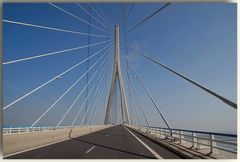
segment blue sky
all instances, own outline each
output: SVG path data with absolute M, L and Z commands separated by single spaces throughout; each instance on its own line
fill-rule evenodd
M 224 3 L 174 3 L 167 7 L 159 14 L 153 17 L 148 21 L 127 34 L 127 44 L 135 48 L 186 75 L 236 103 L 236 59 L 237 55 L 236 48 L 236 4 Z M 236 111 L 219 100 L 207 94 L 207 93 L 145 59 L 129 50 L 129 58 L 141 76 L 159 105 L 172 127 L 179 128 L 219 131 L 236 131 L 237 115 Z M 87 48 L 19 63 L 4 65 L 4 107 L 8 104 L 65 70 L 87 57 Z M 3 23 L 3 62 L 36 55 L 80 46 L 87 44 L 88 36 L 84 36 L 73 34 L 29 27 L 7 23 Z M 4 111 L 4 122 L 6 126 L 30 125 L 72 84 L 86 71 L 86 64 L 83 64 L 66 75 L 12 106 Z M 24 4 L 5 4 L 3 8 L 3 19 L 84 32 L 88 32 L 88 25 L 74 18 L 46 3 Z M 66 110 L 86 83 L 86 76 L 82 81 L 65 97 L 40 121 L 38 125 L 54 125 L 63 115 Z M 155 10 L 161 7 L 163 3 L 140 3 L 135 5 L 126 23 L 127 30 L 132 27 Z M 151 125 L 158 126 L 165 126 L 153 105 L 135 78 L 134 83 L 138 90 Z M 112 23 L 120 25 L 121 39 L 123 39 L 122 4 L 115 3 L 99 4 L 102 10 Z M 57 5 L 87 21 L 89 17 L 84 11 L 75 4 L 68 3 Z M 82 104 L 86 95 L 84 94 L 63 121 L 64 126 L 69 124 Z M 106 101 L 110 81 L 111 67 L 104 78 L 106 87 L 101 95 Z M 90 48 L 90 55 L 108 45 L 104 43 Z M 108 38 L 91 37 L 90 42 L 95 43 L 108 40 Z M 107 34 L 91 27 L 91 33 L 103 35 Z M 101 54 L 89 61 L 90 67 L 100 58 Z M 89 74 L 89 80 L 96 70 L 100 69 L 98 63 Z M 104 104 L 100 104 L 99 109 L 101 119 L 104 113 Z M 89 91 L 94 83 L 100 83 L 95 78 L 89 86 Z M 85 111 L 82 111 L 77 123 L 80 123 Z M 102 27 L 99 23 L 92 19 L 92 24 Z M 94 96 L 89 100 L 89 104 L 98 98 Z M 129 9 L 131 4 L 125 4 L 126 13 Z M 87 10 L 88 4 L 82 4 Z M 140 113 L 143 125 L 145 121 Z M 131 76 L 135 74 L 129 69 Z M 94 16 L 99 17 L 93 11 Z M 116 117 L 112 116 L 113 122 Z

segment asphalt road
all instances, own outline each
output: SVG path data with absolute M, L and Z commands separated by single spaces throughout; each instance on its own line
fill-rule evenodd
M 5 158 L 7 159 L 154 159 L 158 158 L 169 159 L 178 159 L 178 156 L 146 138 L 143 136 L 121 125 L 117 125 L 103 130 L 86 135 L 70 139 L 66 141 L 61 142 L 22 153 Z

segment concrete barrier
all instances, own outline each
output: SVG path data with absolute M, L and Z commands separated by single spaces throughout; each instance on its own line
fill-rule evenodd
M 92 126 L 84 127 L 69 129 L 52 130 L 48 131 L 33 132 L 3 135 L 3 156 L 5 156 L 33 148 L 38 147 L 59 141 L 67 140 L 75 137 L 80 136 L 101 130 L 107 128 L 112 127 L 109 125 L 107 126 L 105 125 L 101 126 Z

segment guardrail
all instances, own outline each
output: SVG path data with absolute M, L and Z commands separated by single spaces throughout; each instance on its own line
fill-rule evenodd
M 12 127 L 7 128 L 3 128 L 3 134 L 5 135 L 10 134 L 25 133 L 33 132 L 46 131 L 58 130 L 67 129 L 78 128 L 85 127 L 87 126 L 50 126 L 48 127 L 18 127 L 10 128 Z M 88 125 L 87 127 L 89 127 Z
M 164 136 L 165 136 L 165 139 L 176 142 L 178 141 L 180 145 L 186 141 L 192 144 L 192 148 L 199 148 L 202 146 L 204 146 L 210 149 L 209 154 L 210 154 L 214 153 L 214 149 L 217 149 L 237 154 L 237 136 L 236 134 L 218 133 L 214 132 L 198 131 L 193 130 L 177 129 L 173 129 L 157 127 L 137 126 L 139 130 L 144 128 L 150 133 L 154 133 L 158 134 L 159 137 Z

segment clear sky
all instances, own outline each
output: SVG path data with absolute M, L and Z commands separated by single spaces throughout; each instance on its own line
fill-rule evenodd
M 236 28 L 236 4 L 224 3 L 174 3 L 165 8 L 162 12 L 127 34 L 127 44 L 171 67 L 236 103 L 236 59 L 237 55 Z M 137 55 L 129 49 L 129 56 L 130 60 L 143 79 L 152 95 L 159 105 L 172 127 L 179 128 L 215 131 L 221 131 L 236 132 L 237 111 L 226 105 L 221 101 L 211 96 L 205 92 L 166 70 Z M 87 57 L 87 48 L 8 65 L 4 65 L 4 97 L 4 106 L 5 106 Z M 23 26 L 3 22 L 3 62 L 76 47 L 86 45 L 88 41 L 88 36 Z M 4 111 L 4 126 L 25 126 L 30 125 L 60 97 L 87 69 L 88 64 L 84 63 L 62 77 L 15 104 Z M 88 33 L 88 25 L 50 5 L 46 3 L 22 4 L 5 4 L 3 6 L 3 19 L 82 32 Z M 62 100 L 49 111 L 37 125 L 56 125 L 86 83 L 86 75 Z M 129 29 L 151 13 L 161 7 L 164 3 L 139 3 L 134 6 L 132 11 L 126 22 L 126 28 Z M 151 125 L 165 127 L 155 108 L 137 80 L 133 79 Z M 123 5 L 118 3 L 99 4 L 99 6 L 113 25 L 120 24 L 120 39 L 124 37 L 122 16 L 123 10 Z M 77 4 L 66 3 L 56 5 L 87 21 L 89 17 Z M 87 93 L 84 93 L 66 117 L 61 125 L 69 125 L 84 101 Z M 110 68 L 103 80 L 106 86 L 102 94 L 91 97 L 88 102 L 88 106 L 100 96 L 106 101 L 108 94 L 112 64 L 110 64 Z M 90 48 L 90 55 L 105 47 L 107 42 Z M 105 41 L 112 38 L 95 37 L 91 36 L 90 42 L 95 43 Z M 106 105 L 100 101 L 98 114 L 103 119 Z M 104 64 L 99 68 L 101 63 L 104 58 L 90 71 L 89 80 L 97 69 L 103 70 Z M 91 33 L 108 36 L 105 32 L 91 27 Z M 104 51 L 89 61 L 91 67 L 104 53 Z M 94 83 L 98 86 L 99 81 L 96 77 L 89 86 L 89 92 Z M 99 27 L 104 28 L 101 24 L 92 18 L 91 23 Z M 85 110 L 83 110 L 77 120 L 77 124 L 81 123 Z M 92 9 L 91 12 L 100 22 L 105 23 Z M 125 14 L 127 14 L 131 4 L 124 5 Z M 113 123 L 118 119 L 115 114 L 112 118 Z M 145 124 L 143 116 L 139 114 L 143 124 Z M 88 10 L 88 4 L 81 4 Z M 135 74 L 129 69 L 132 76 Z M 136 107 L 140 110 L 136 101 Z

